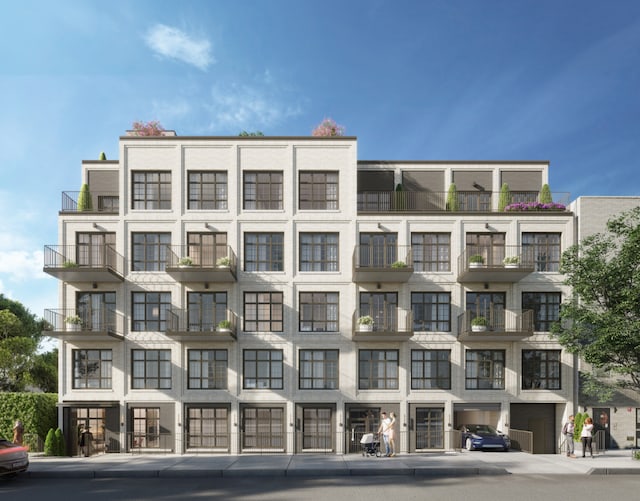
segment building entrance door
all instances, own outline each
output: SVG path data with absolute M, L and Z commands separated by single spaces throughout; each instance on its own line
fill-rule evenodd
M 376 433 L 378 429 L 380 421 L 380 407 L 374 407 L 366 408 L 360 407 L 356 408 L 348 408 L 347 419 L 346 449 L 348 453 L 361 453 L 361 447 L 360 441 L 363 435 L 367 433 Z

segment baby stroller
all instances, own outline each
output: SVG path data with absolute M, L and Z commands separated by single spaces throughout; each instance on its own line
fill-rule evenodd
M 377 434 L 368 433 L 363 435 L 360 441 L 362 448 L 362 455 L 366 457 L 373 456 L 380 457 L 380 442 Z

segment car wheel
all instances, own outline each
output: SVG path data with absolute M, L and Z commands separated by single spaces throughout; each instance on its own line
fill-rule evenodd
M 466 440 L 465 447 L 468 451 L 472 451 L 473 449 L 472 442 L 470 438 L 467 438 Z

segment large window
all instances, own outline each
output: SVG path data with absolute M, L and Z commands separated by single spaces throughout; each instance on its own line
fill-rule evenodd
M 465 373 L 466 389 L 505 389 L 505 350 L 466 350 L 466 362 Z
M 299 296 L 300 305 L 299 306 L 299 330 L 302 332 L 338 332 L 339 304 L 339 294 L 336 292 L 302 292 Z
M 397 259 L 397 233 L 378 233 L 360 233 L 359 238 L 359 261 L 358 265 L 361 267 L 384 268 L 389 268 Z
M 300 350 L 299 355 L 299 385 L 300 389 L 338 389 L 338 385 L 339 363 L 338 365 L 339 354 L 338 350 Z
M 475 255 L 481 255 L 484 259 L 484 263 L 489 266 L 503 266 L 503 260 L 505 256 L 505 234 L 494 232 L 492 233 L 466 233 L 466 252 L 468 257 Z
M 284 247 L 283 243 L 284 237 L 284 233 L 245 233 L 244 240 L 244 269 L 249 272 L 262 271 L 283 271 L 284 267 Z
M 171 172 L 132 172 L 133 179 L 132 182 L 132 209 L 139 209 L 156 210 L 161 209 L 171 209 Z
M 157 331 L 162 332 L 166 331 L 167 309 L 171 308 L 171 294 L 168 292 L 132 292 L 132 299 L 133 304 L 132 327 L 132 331 Z
M 522 292 L 522 306 L 523 310 L 534 310 L 534 330 L 544 332 L 550 332 L 553 323 L 559 321 L 561 298 L 560 292 Z
M 418 272 L 445 272 L 451 270 L 450 261 L 450 233 L 412 233 L 411 237 L 412 249 L 412 254 L 414 270 Z
M 283 389 L 283 354 L 282 350 L 243 350 L 244 365 L 243 370 L 243 388 L 248 389 Z
M 115 233 L 98 232 L 94 233 L 82 233 L 78 232 L 76 235 L 77 248 L 76 253 L 76 263 L 80 266 L 92 267 L 96 268 L 103 267 L 109 267 L 116 268 L 118 263 L 114 259 L 115 253 L 116 237 Z
M 451 373 L 450 350 L 412 350 L 411 355 L 411 390 L 434 389 L 451 389 Z
M 446 292 L 414 292 L 411 294 L 412 308 L 412 312 L 414 327 L 414 331 L 428 331 L 433 332 L 437 331 L 446 332 L 451 332 L 451 300 L 450 293 Z
M 286 416 L 284 407 L 271 407 L 256 406 L 243 408 L 241 413 L 242 419 L 241 446 L 243 450 L 248 450 L 257 449 L 264 450 L 272 449 L 276 451 L 282 452 L 286 444 L 285 437 Z
M 300 185 L 299 194 L 301 210 L 338 210 L 338 172 L 301 172 L 299 181 Z
M 244 172 L 243 208 L 246 210 L 283 210 L 283 176 L 282 172 Z
M 559 268 L 561 253 L 561 248 L 560 244 L 561 238 L 561 233 L 522 233 L 522 244 L 524 256 L 526 261 L 535 263 L 535 270 L 539 272 L 558 272 Z
M 112 349 L 81 349 L 79 350 L 73 350 L 73 389 L 108 389 L 112 388 Z
M 316 272 L 339 271 L 339 255 L 338 251 L 339 247 L 339 233 L 300 233 L 299 237 L 300 253 L 300 271 Z
M 160 408 L 132 408 L 132 423 L 133 427 L 132 442 L 133 447 L 146 448 L 160 448 Z
M 280 292 L 246 292 L 244 295 L 244 330 L 250 332 L 283 332 L 283 294 Z
M 188 389 L 227 389 L 227 384 L 228 354 L 226 349 L 214 350 L 188 349 Z
M 188 447 L 193 448 L 215 448 L 228 450 L 230 444 L 229 435 L 229 410 L 225 407 L 189 407 L 187 427 L 188 433 Z
M 561 389 L 561 350 L 522 350 L 522 389 L 540 389 L 557 390 Z
M 200 172 L 191 171 L 188 175 L 188 209 L 195 210 L 222 210 L 227 209 L 228 192 L 227 183 L 227 173 L 210 171 Z
M 394 332 L 398 330 L 398 294 L 395 292 L 360 292 L 359 316 L 370 316 L 374 319 L 373 331 L 379 331 Z
M 155 350 L 148 350 L 134 349 L 132 352 L 132 389 L 171 389 L 171 353 L 169 349 Z
M 211 233 L 213 232 L 199 233 L 191 232 L 187 234 L 188 248 L 187 254 L 195 266 L 208 267 L 213 267 L 219 258 L 228 256 L 227 233 Z
M 359 350 L 359 358 L 358 371 L 359 383 L 358 387 L 362 390 L 379 389 L 398 389 L 398 382 L 399 354 L 398 350 Z
M 82 292 L 77 292 L 77 314 L 82 319 L 82 331 L 116 331 L 118 328 L 116 321 L 116 292 Z
M 167 260 L 168 249 L 171 243 L 171 233 L 132 233 L 132 252 L 133 256 L 132 263 L 132 271 L 164 271 L 166 266 Z
M 200 332 L 207 331 L 214 331 L 219 322 L 227 319 L 227 292 L 187 292 L 188 310 L 188 330 Z

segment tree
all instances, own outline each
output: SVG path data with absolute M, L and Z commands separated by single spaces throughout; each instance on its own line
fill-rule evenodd
M 93 211 L 92 198 L 88 184 L 83 183 L 79 194 L 77 203 L 78 211 Z
M 501 212 L 505 210 L 506 206 L 511 203 L 511 195 L 509 187 L 507 183 L 502 183 L 499 199 L 499 206 L 498 210 Z
M 159 121 L 152 120 L 148 122 L 138 121 L 134 121 L 132 125 L 134 135 L 147 137 L 154 136 L 161 136 L 164 134 L 165 130 Z
M 315 127 L 312 132 L 312 136 L 321 137 L 330 137 L 343 136 L 345 132 L 345 127 L 336 123 L 332 118 L 325 118 L 322 122 Z
M 539 202 L 544 204 L 545 203 L 551 203 L 553 202 L 551 193 L 550 188 L 548 184 L 544 184 L 541 188 L 539 195 Z
M 564 302 L 560 311 L 560 321 L 553 326 L 552 331 L 562 345 L 571 352 L 577 354 L 595 368 L 601 368 L 618 376 L 616 385 L 640 391 L 640 206 L 610 220 L 607 224 L 607 232 L 589 236 L 563 253 L 559 270 L 566 275 L 565 283 L 573 288 L 574 297 Z
M 446 205 L 446 210 L 454 212 L 458 211 L 458 203 L 457 188 L 455 183 L 451 183 L 448 189 Z

